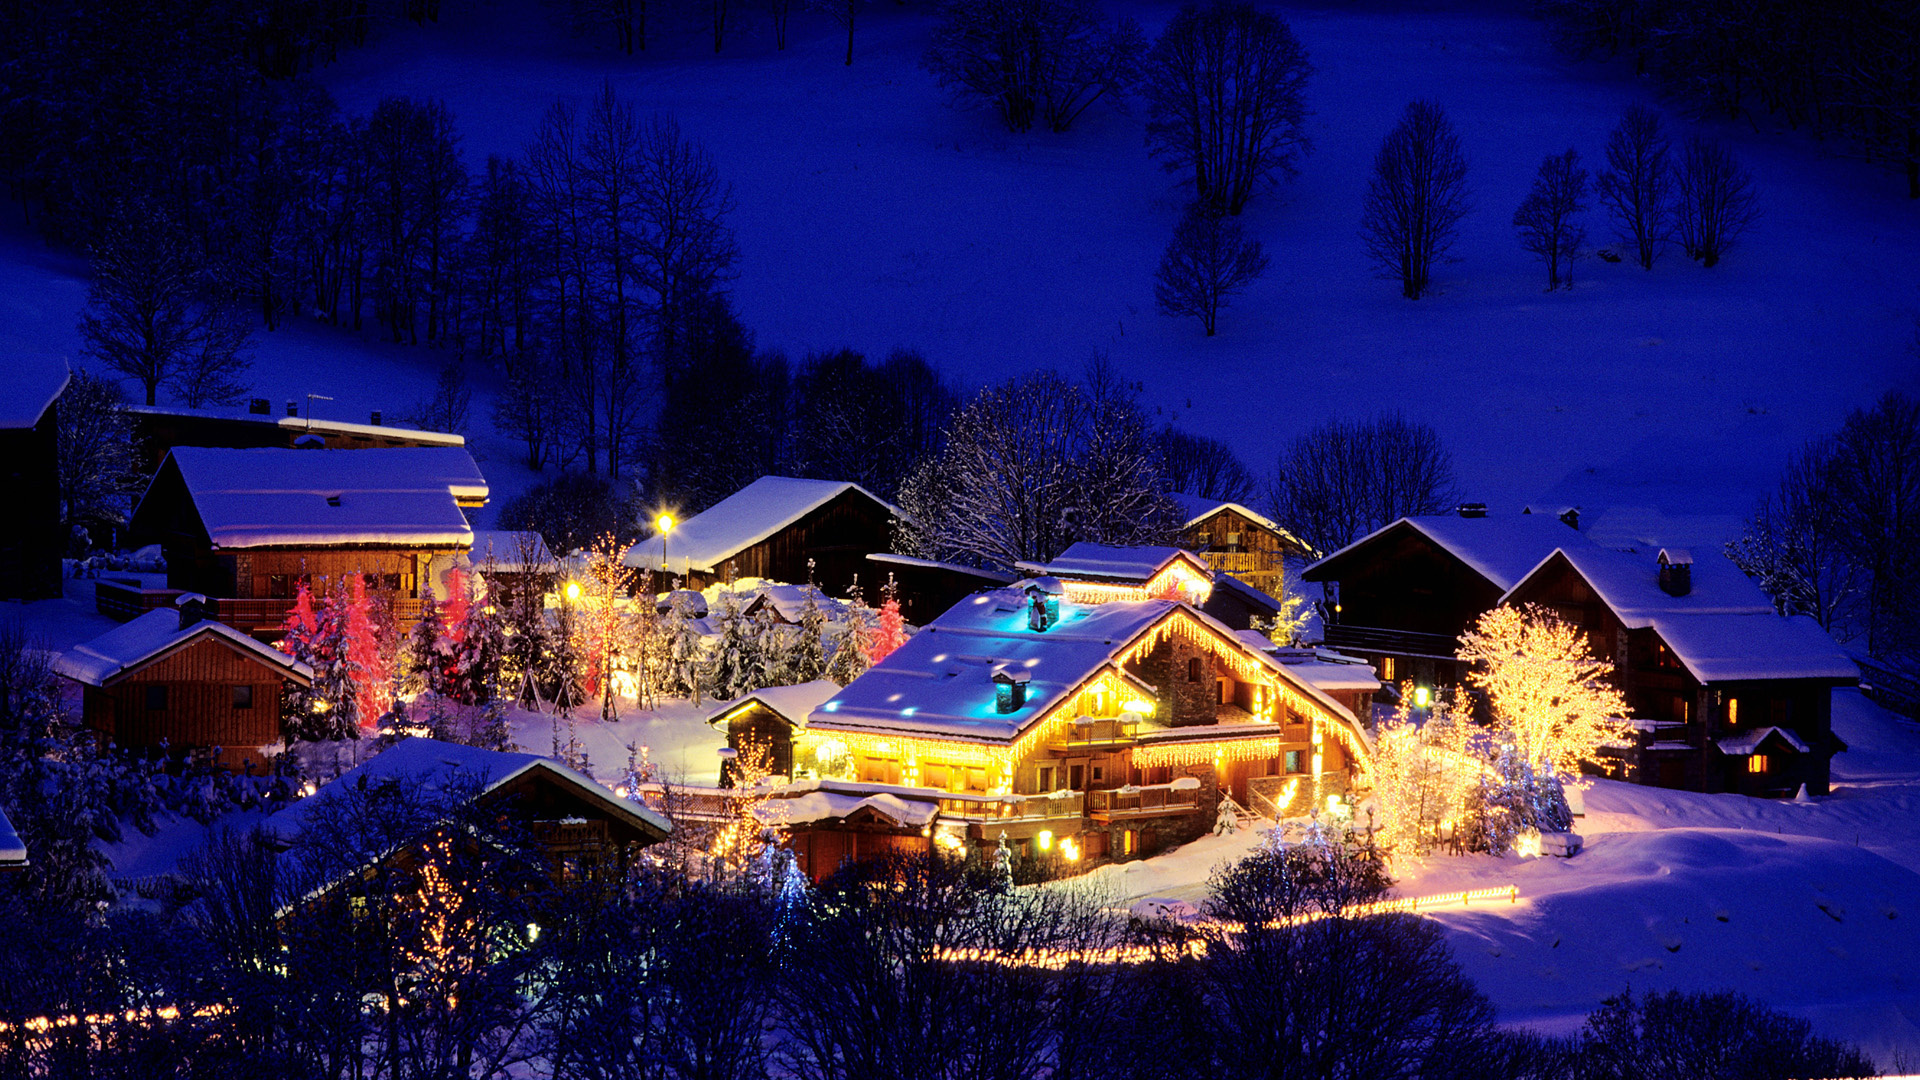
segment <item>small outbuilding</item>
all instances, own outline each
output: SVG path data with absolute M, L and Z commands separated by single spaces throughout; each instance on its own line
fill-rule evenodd
M 54 662 L 56 672 L 82 686 L 84 723 L 105 741 L 142 750 L 222 749 L 222 763 L 234 768 L 263 760 L 262 749 L 284 741 L 283 685 L 311 686 L 313 672 L 307 665 L 224 624 L 206 619 L 200 598 L 189 595 L 177 610 L 153 610 L 92 640 L 64 651 Z

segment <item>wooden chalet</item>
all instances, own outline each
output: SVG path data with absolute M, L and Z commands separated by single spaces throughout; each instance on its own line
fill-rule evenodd
M 730 565 L 735 575 L 793 583 L 812 581 L 831 595 L 845 595 L 864 568 L 867 554 L 890 550 L 893 522 L 902 512 L 855 483 L 765 476 L 702 512 L 678 523 L 665 535 L 658 534 L 634 544 L 622 559 L 627 566 L 681 577 L 688 588 L 702 589 L 726 577 Z M 874 599 L 876 582 L 868 581 L 868 600 Z
M 237 768 L 263 762 L 268 750 L 284 740 L 283 684 L 310 686 L 313 674 L 307 665 L 224 624 L 204 619 L 198 598 L 190 598 L 175 611 L 153 610 L 61 654 L 54 662 L 55 671 L 82 686 L 84 723 L 104 741 L 142 751 L 221 748 L 221 764 Z
M 179 447 L 170 452 L 135 509 L 131 531 L 136 544 L 160 543 L 168 565 L 168 588 L 205 594 L 211 616 L 250 634 L 273 634 L 280 627 L 304 577 L 317 594 L 336 586 L 347 574 L 366 574 L 374 592 L 389 599 L 399 620 L 415 618 L 423 588 L 445 595 L 448 571 L 466 565 L 474 537 L 465 512 L 485 505 L 490 489 L 471 457 L 463 447 L 422 447 L 337 451 L 321 449 L 242 449 Z M 145 595 L 122 596 L 110 582 L 96 587 L 102 611 L 124 616 L 156 601 Z
M 1177 495 L 1173 498 L 1186 520 L 1179 530 L 1179 547 L 1204 556 L 1212 568 L 1275 598 L 1285 593 L 1285 560 L 1315 558 L 1319 553 L 1272 520 L 1238 503 Z
M 319 445 L 329 449 L 358 449 L 404 447 L 465 447 L 463 435 L 384 425 L 377 410 L 366 424 L 299 416 L 299 402 L 288 400 L 284 414 L 277 416 L 267 399 L 253 399 L 247 413 L 162 406 L 135 406 L 129 407 L 148 472 L 154 472 L 175 447 L 210 447 L 240 449 L 269 448 L 291 449 L 299 445 Z
M 1590 545 L 1577 531 L 1555 517 L 1543 515 L 1487 515 L 1482 509 L 1464 508 L 1461 514 L 1403 518 L 1306 567 L 1302 580 L 1322 584 L 1323 643 L 1341 653 L 1368 658 L 1382 682 L 1427 687 L 1460 685 L 1465 669 L 1455 658 L 1460 636 L 1543 559 L 1558 547 Z
M 62 556 L 66 545 L 57 472 L 58 400 L 71 377 L 65 359 L 47 354 L 10 355 L 0 366 L 0 504 L 8 508 L 9 522 L 0 532 L 0 600 L 34 600 L 61 596 L 63 586 Z
M 891 577 L 895 582 L 904 621 L 916 626 L 930 621 L 967 597 L 983 590 L 1003 587 L 1015 581 L 1012 575 L 960 565 L 887 552 L 874 552 L 866 557 L 871 566 L 866 580 L 877 586 Z
M 602 880 L 613 884 L 626 879 L 641 849 L 668 838 L 673 826 L 657 812 L 617 795 L 581 773 L 549 759 L 530 754 L 493 751 L 420 737 L 403 739 L 270 819 L 261 826 L 270 840 L 280 846 L 293 846 L 308 828 L 328 828 L 351 802 L 386 787 L 473 798 L 477 807 L 524 829 L 545 855 L 555 880 Z M 419 858 L 416 848 L 403 846 L 378 853 L 377 858 L 402 863 Z
M 1859 684 L 1859 670 L 1811 618 L 1777 616 L 1767 597 L 1728 560 L 1718 555 L 1696 562 L 1686 550 L 1663 549 L 1651 556 L 1582 545 L 1555 550 L 1501 598 L 1504 604 L 1536 604 L 1586 633 L 1591 651 L 1614 664 L 1615 677 L 1630 706 L 1636 735 L 1630 745 L 1613 749 L 1614 770 L 1628 780 L 1665 787 L 1756 795 L 1792 795 L 1803 783 L 1813 795 L 1828 793 L 1831 755 L 1843 747 L 1831 729 L 1832 690 Z
M 793 775 L 792 749 L 795 730 L 804 728 L 809 714 L 840 691 L 840 686 L 830 680 L 822 679 L 800 684 L 762 688 L 719 706 L 709 716 L 708 723 L 726 730 L 729 747 L 737 752 L 757 745 L 766 749 L 769 776 L 789 777 Z M 720 779 L 721 787 L 734 787 L 739 779 L 734 760 L 723 762 Z
M 1077 866 L 1138 857 L 1197 836 L 1210 826 L 1221 796 L 1277 816 L 1346 792 L 1368 769 L 1371 752 L 1358 717 L 1346 705 L 1185 601 L 1170 599 L 1075 600 L 1076 583 L 1041 578 L 964 599 L 813 711 L 790 735 L 794 785 L 782 794 L 789 799 L 825 792 L 808 816 L 808 833 L 841 831 L 909 838 L 913 831 L 950 850 L 995 845 L 1002 833 L 1018 848 L 1052 850 Z M 816 878 L 831 871 L 819 847 L 806 870 Z M 859 829 L 847 823 L 864 799 L 883 797 L 865 806 Z M 769 724 L 757 731 L 779 736 L 787 727 Z
M 1082 542 L 1070 546 L 1050 563 L 1019 563 L 1017 569 L 1063 582 L 1068 597 L 1079 602 L 1096 603 L 1125 599 L 1182 598 L 1234 630 L 1249 629 L 1255 617 L 1271 619 L 1280 609 L 1280 602 L 1259 589 L 1211 567 L 1209 558 L 1178 547 L 1106 545 Z

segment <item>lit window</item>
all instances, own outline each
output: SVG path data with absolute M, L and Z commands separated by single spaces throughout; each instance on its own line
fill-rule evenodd
M 1727 723 L 1731 726 L 1737 725 L 1738 721 L 1738 699 L 1729 697 L 1726 702 L 1727 710 Z
M 1763 774 L 1768 771 L 1768 760 L 1765 755 L 1755 754 L 1748 759 L 1747 772 L 1755 774 Z
M 1287 774 L 1296 774 L 1301 772 L 1301 750 L 1287 750 L 1285 754 L 1284 769 Z
M 1123 831 L 1123 854 L 1128 855 L 1134 854 L 1137 842 L 1137 835 L 1135 830 L 1128 829 Z
M 1389 656 L 1381 658 L 1381 680 L 1390 682 L 1394 680 L 1396 676 L 1395 669 L 1395 658 Z

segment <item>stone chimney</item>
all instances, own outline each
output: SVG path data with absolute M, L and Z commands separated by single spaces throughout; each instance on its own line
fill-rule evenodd
M 1026 690 L 1030 680 L 1030 675 L 1026 668 L 1009 663 L 999 663 L 992 668 L 991 678 L 995 685 L 997 711 L 1004 714 L 1015 712 L 1025 704 Z
M 185 630 L 207 619 L 207 599 L 204 595 L 195 593 L 184 593 L 175 600 L 178 614 L 178 629 Z
M 1486 504 L 1482 502 L 1464 502 L 1457 505 L 1456 512 L 1461 518 L 1486 518 L 1488 513 Z
M 1663 548 L 1658 554 L 1658 583 L 1663 592 L 1675 597 L 1687 596 L 1691 590 L 1691 575 L 1692 557 L 1686 549 L 1674 548 Z

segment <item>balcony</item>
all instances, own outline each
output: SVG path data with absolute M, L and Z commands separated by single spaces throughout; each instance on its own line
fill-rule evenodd
M 1166 784 L 1122 787 L 1115 789 L 1086 792 L 1087 814 L 1095 822 L 1106 823 L 1123 820 L 1192 814 L 1198 812 L 1200 790 L 1198 782 L 1189 777 Z
M 1134 745 L 1138 741 L 1139 719 L 1130 718 L 1109 718 L 1079 717 L 1071 722 L 1059 736 L 1048 741 L 1047 748 L 1050 752 L 1063 755 L 1076 755 L 1120 749 Z
M 939 804 L 943 816 L 973 823 L 995 823 L 1008 824 L 1082 818 L 1086 807 L 1086 793 L 1062 791 L 1054 793 L 1035 795 L 990 795 L 967 793 L 940 793 Z
M 1330 648 L 1353 652 L 1427 657 L 1450 660 L 1454 659 L 1459 643 L 1457 638 L 1445 635 L 1341 624 L 1331 624 L 1324 627 L 1325 644 Z

